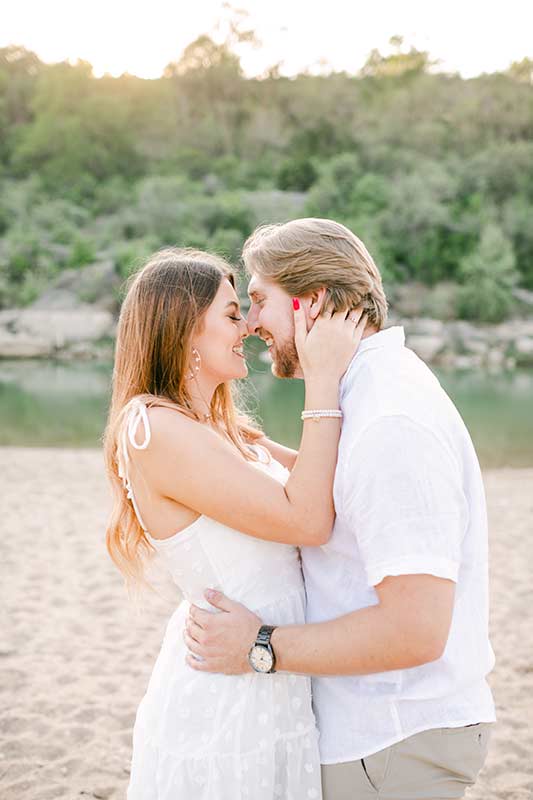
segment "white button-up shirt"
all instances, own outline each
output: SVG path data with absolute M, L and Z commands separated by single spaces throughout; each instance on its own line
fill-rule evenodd
M 404 344 L 403 328 L 394 327 L 364 338 L 341 384 L 340 397 L 344 416 L 334 488 L 336 519 L 331 540 L 323 547 L 301 549 L 308 601 L 307 622 L 325 621 L 379 603 L 375 588 L 387 575 L 430 574 L 456 582 L 452 625 L 444 654 L 436 661 L 416 667 L 360 676 L 317 677 L 313 679 L 313 701 L 320 734 L 321 760 L 325 765 L 363 758 L 423 730 L 495 721 L 494 703 L 486 678 L 495 663 L 488 636 L 488 554 L 486 504 L 480 468 L 471 440 L 460 415 L 429 368 Z

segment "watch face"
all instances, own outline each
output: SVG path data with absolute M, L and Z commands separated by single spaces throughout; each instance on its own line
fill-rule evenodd
M 259 645 L 255 645 L 250 652 L 249 657 L 250 663 L 254 669 L 259 672 L 268 673 L 271 669 L 273 665 L 273 659 L 271 654 L 267 648 Z

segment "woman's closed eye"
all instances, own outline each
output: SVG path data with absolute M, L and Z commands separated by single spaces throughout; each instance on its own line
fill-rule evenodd
M 231 314 L 229 318 L 237 322 L 242 321 L 243 317 L 239 317 L 231 316 Z

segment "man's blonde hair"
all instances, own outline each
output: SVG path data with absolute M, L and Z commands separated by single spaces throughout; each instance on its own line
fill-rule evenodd
M 303 218 L 280 224 L 263 225 L 257 228 L 246 241 L 243 250 L 243 261 L 248 272 L 252 275 L 256 274 L 279 285 L 291 296 L 298 297 L 322 287 L 327 288 L 336 309 L 353 308 L 362 305 L 367 311 L 368 323 L 380 329 L 384 326 L 387 316 L 387 303 L 380 274 L 372 258 L 361 240 L 345 226 L 331 220 L 315 218 Z

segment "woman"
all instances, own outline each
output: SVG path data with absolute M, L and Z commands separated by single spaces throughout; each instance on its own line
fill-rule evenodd
M 129 800 L 235 800 L 247 797 L 259 800 L 320 797 L 320 767 L 308 677 L 253 673 L 240 677 L 200 673 L 187 666 L 183 630 L 190 602 L 208 607 L 202 596 L 206 586 L 218 587 L 274 623 L 303 622 L 305 597 L 297 545 L 322 545 L 329 537 L 334 517 L 332 487 L 339 433 L 338 384 L 360 341 L 364 324 L 358 314 L 329 311 L 307 332 L 303 311 L 295 309 L 295 340 L 306 383 L 306 410 L 326 410 L 319 423 L 305 422 L 299 455 L 270 441 L 233 405 L 231 381 L 248 375 L 242 345 L 247 333 L 230 267 L 220 258 L 195 251 L 170 249 L 159 252 L 133 277 L 119 319 L 111 410 L 105 440 L 106 462 L 115 500 L 107 535 L 109 554 L 131 584 L 142 581 L 154 554 L 165 565 L 187 602 L 181 604 L 169 621 L 162 647 L 136 718 Z

